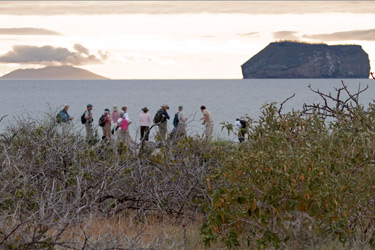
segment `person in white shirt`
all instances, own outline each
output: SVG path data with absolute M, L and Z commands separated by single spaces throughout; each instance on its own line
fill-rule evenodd
M 177 136 L 186 137 L 186 125 L 187 117 L 185 117 L 182 106 L 179 106 L 178 109 L 179 110 L 178 115 L 178 123 L 176 131 L 176 134 Z
M 142 108 L 143 113 L 142 111 L 139 116 L 141 138 L 140 136 L 140 138 L 142 142 L 144 141 L 147 143 L 149 140 L 149 128 L 152 121 L 150 114 L 147 112 L 149 111 L 147 107 Z
M 119 140 L 121 141 L 128 145 L 130 143 L 134 143 L 134 142 L 130 135 L 129 130 L 129 126 L 132 122 L 129 117 L 128 113 L 127 112 L 127 107 L 123 106 L 125 107 L 122 107 L 121 118 L 119 118 L 117 122 L 120 129 L 119 134 L 118 132 Z M 124 118 L 127 121 L 123 121 Z
M 243 142 L 244 140 L 244 133 L 243 128 L 244 130 L 243 123 L 244 121 L 241 122 L 241 120 L 237 118 L 235 123 L 234 125 L 238 138 L 239 142 Z
M 87 142 L 91 142 L 93 138 L 94 131 L 93 130 L 93 124 L 92 126 L 93 120 L 93 115 L 92 111 L 93 107 L 92 103 L 87 105 L 87 109 L 84 113 L 84 118 L 86 121 L 84 125 L 85 125 L 86 131 L 86 140 Z

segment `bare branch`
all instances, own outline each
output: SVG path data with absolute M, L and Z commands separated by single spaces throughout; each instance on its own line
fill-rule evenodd
M 280 107 L 278 111 L 278 114 L 281 115 L 281 112 L 284 104 L 295 96 L 295 92 L 294 94 L 283 101 L 280 105 Z

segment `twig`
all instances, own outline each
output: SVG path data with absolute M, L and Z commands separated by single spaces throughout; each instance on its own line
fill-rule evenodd
M 295 96 L 295 92 L 294 94 L 283 101 L 280 105 L 280 107 L 278 111 L 278 114 L 281 115 L 281 112 L 284 104 Z
M 0 123 L 5 117 L 9 116 L 7 115 L 9 114 L 5 115 L 0 118 Z

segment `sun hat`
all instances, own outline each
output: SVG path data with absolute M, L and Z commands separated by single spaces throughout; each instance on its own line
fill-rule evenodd
M 109 112 L 111 111 L 107 108 L 103 111 L 108 112 Z
M 163 108 L 164 107 L 168 109 L 169 109 L 169 106 L 167 104 L 163 104 L 161 107 Z
M 145 107 L 141 109 L 143 110 L 141 111 L 148 112 L 149 111 L 147 107 Z
M 91 104 L 87 104 L 87 107 L 93 107 L 93 105 Z
M 118 110 L 118 106 L 116 105 L 114 105 L 113 108 L 114 111 L 117 111 Z

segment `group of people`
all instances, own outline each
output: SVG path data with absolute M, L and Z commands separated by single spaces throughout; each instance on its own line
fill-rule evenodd
M 112 113 L 107 107 L 99 120 L 99 126 L 102 127 L 103 133 L 102 139 L 109 142 L 113 141 L 113 137 L 117 132 L 118 140 L 124 142 L 125 144 L 134 143 L 134 141 L 130 135 L 129 130 L 129 126 L 132 122 L 128 114 L 126 106 L 122 107 L 120 111 L 116 105 L 113 108 Z M 167 140 L 167 121 L 171 119 L 168 113 L 169 105 L 163 104 L 152 119 L 147 107 L 141 108 L 142 111 L 139 116 L 140 132 L 140 140 L 143 142 L 148 143 L 149 139 L 149 132 L 153 122 L 159 129 L 159 133 L 163 142 Z M 183 112 L 183 106 L 178 106 L 178 112 L 175 114 L 173 122 L 174 128 L 171 133 L 174 136 L 179 138 L 187 136 L 186 128 L 188 119 Z M 81 123 L 84 124 L 86 131 L 86 141 L 92 141 L 94 134 L 93 104 L 88 104 L 87 108 L 81 117 Z M 201 106 L 201 111 L 203 114 L 202 121 L 202 125 L 205 125 L 205 135 L 207 140 L 210 140 L 212 136 L 214 122 L 210 113 L 205 106 Z M 58 120 L 62 125 L 64 132 L 73 118 L 68 113 L 69 105 L 64 105 L 64 108 L 58 113 Z

